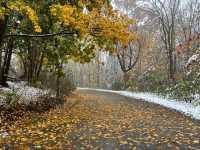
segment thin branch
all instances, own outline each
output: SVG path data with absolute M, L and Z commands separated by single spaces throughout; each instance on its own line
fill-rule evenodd
M 74 32 L 60 31 L 62 32 L 47 34 L 22 34 L 24 33 L 20 34 L 10 34 L 2 36 L 5 38 L 12 37 L 27 37 L 31 38 L 38 37 L 42 38 L 55 36 L 60 35 L 67 35 L 67 34 L 71 35 L 76 33 Z

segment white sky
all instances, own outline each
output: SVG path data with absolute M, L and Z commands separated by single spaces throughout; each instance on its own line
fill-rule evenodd
M 116 9 L 124 13 L 126 13 L 126 11 L 122 9 L 118 8 L 114 1 L 114 0 L 111 1 L 111 2 L 114 9 Z M 138 7 L 142 7 L 142 5 L 148 4 L 148 1 L 145 0 L 146 1 L 142 0 L 138 0 L 137 3 L 137 4 L 141 6 Z M 191 1 L 196 1 L 194 0 L 180 0 L 182 5 L 186 5 L 187 3 Z M 151 0 L 149 0 L 150 3 Z M 123 0 L 125 1 L 127 0 Z M 163 1 L 165 0 L 161 0 Z M 200 1 L 200 0 L 199 0 L 199 1 Z

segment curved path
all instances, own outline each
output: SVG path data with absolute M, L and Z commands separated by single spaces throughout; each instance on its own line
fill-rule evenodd
M 28 149 L 28 147 L 32 149 L 65 149 L 82 150 L 80 149 L 91 150 L 139 150 L 174 150 L 178 149 L 183 150 L 200 150 L 200 122 L 187 117 L 180 113 L 155 104 L 129 98 L 115 94 L 109 93 L 86 90 L 78 90 L 75 94 L 67 98 L 66 104 L 62 107 L 57 108 L 43 114 L 31 114 L 14 123 L 10 126 L 2 126 L 0 130 L 0 150 L 2 145 L 5 149 Z
M 183 150 L 194 149 L 200 149 L 200 122 L 187 117 L 180 113 L 173 110 L 170 110 L 161 106 L 142 101 L 129 98 L 115 94 L 108 93 L 104 92 L 99 92 L 87 90 L 81 90 L 77 92 L 87 98 L 84 105 L 85 111 L 89 113 L 88 117 L 84 123 L 79 127 L 80 129 L 72 134 L 71 139 L 73 143 L 73 149 L 79 149 L 80 147 L 87 148 L 105 149 L 109 150 L 118 149 L 126 150 L 131 149 L 146 150 L 165 149 L 179 149 Z M 83 120 L 85 119 L 83 116 Z M 91 137 L 88 139 L 86 138 Z

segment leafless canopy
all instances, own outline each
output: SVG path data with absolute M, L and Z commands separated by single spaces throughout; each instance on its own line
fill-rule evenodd
M 117 46 L 117 51 L 118 49 L 117 55 L 122 71 L 126 73 L 127 72 L 131 70 L 136 64 L 139 58 L 139 54 L 141 49 L 141 45 L 139 41 L 135 42 L 129 42 L 128 47 L 129 48 L 124 49 L 119 43 Z

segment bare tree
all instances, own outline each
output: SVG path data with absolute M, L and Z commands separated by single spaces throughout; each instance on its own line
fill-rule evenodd
M 179 41 L 180 45 L 178 45 L 186 50 L 185 55 L 186 53 L 186 60 L 190 59 L 189 58 L 192 54 L 192 48 L 196 49 L 200 45 L 196 42 L 199 42 L 198 38 L 200 38 L 199 35 L 200 37 L 200 4 L 199 0 L 190 0 L 186 5 L 182 7 L 179 13 L 178 21 L 179 29 L 180 29 L 179 32 Z M 193 47 L 191 47 L 189 46 L 191 41 L 193 41 Z
M 152 0 L 153 12 L 154 13 L 158 16 L 158 20 L 160 25 L 160 29 L 162 41 L 164 42 L 164 45 L 167 52 L 169 67 L 169 78 L 172 82 L 173 81 L 175 80 L 176 64 L 176 57 L 175 52 L 176 42 L 176 38 L 175 27 L 176 23 L 177 15 L 180 5 L 180 0 L 163 0 L 165 1 L 159 0 Z
M 129 77 L 128 72 L 132 70 L 135 66 L 139 58 L 139 54 L 141 49 L 141 46 L 140 41 L 136 41 L 138 42 L 129 42 L 128 47 L 126 49 L 124 48 L 119 44 L 117 46 L 117 55 L 120 66 L 122 71 L 123 71 L 124 75 L 124 79 L 125 89 L 127 86 L 127 82 L 129 79 Z

